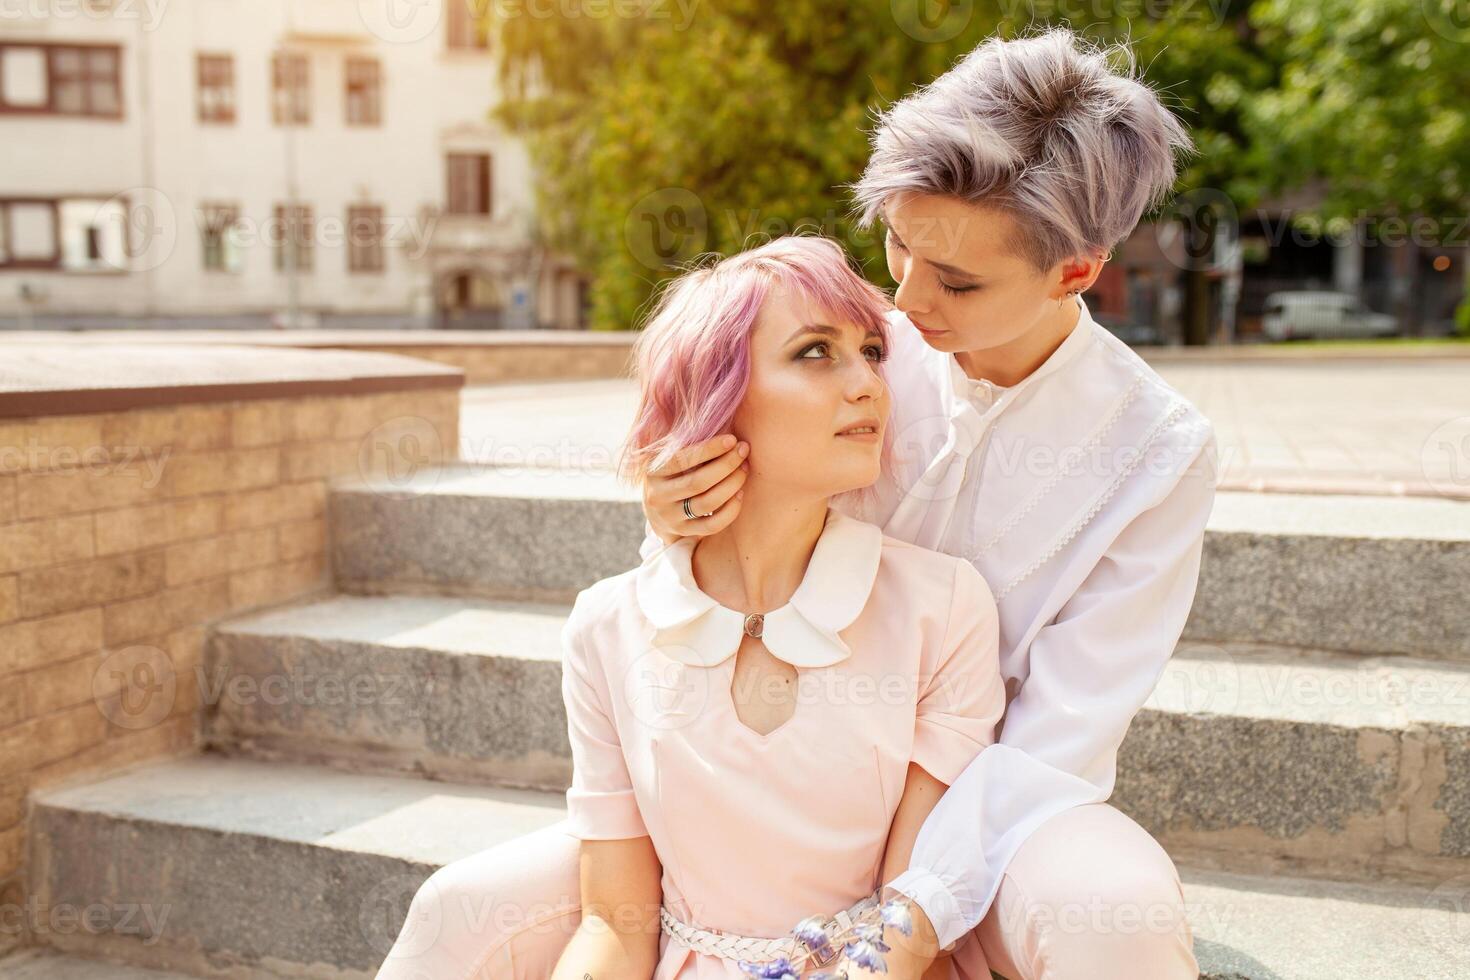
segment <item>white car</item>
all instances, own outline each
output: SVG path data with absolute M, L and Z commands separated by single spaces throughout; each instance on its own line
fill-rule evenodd
M 1277 341 L 1299 338 L 1328 338 L 1393 336 L 1397 333 L 1397 322 L 1395 317 L 1370 310 L 1351 294 L 1328 291 L 1289 291 L 1267 294 L 1262 321 L 1263 331 L 1267 338 Z

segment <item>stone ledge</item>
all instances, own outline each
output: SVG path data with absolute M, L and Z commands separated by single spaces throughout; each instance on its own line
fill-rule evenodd
M 87 414 L 180 404 L 332 394 L 355 394 L 426 389 L 459 389 L 466 379 L 463 370 L 418 359 L 376 352 L 276 349 L 226 345 L 66 344 L 8 346 L 0 372 L 0 418 Z

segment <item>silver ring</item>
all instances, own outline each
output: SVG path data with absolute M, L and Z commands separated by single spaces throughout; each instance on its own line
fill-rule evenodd
M 682 507 L 685 517 L 690 520 L 696 519 L 696 517 L 692 512 L 690 506 L 690 498 L 685 498 L 682 503 Z

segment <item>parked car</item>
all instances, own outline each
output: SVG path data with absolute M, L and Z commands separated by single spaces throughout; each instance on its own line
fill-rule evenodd
M 1328 291 L 1284 291 L 1267 294 L 1262 319 L 1262 331 L 1269 340 L 1279 341 L 1297 338 L 1351 338 L 1390 336 L 1397 334 L 1397 322 L 1394 316 L 1371 311 L 1356 297 L 1347 293 Z

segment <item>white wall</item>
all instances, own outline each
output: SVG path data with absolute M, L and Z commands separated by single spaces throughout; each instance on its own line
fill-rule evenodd
M 274 268 L 272 248 L 266 242 L 275 205 L 287 201 L 293 181 L 319 224 L 313 270 L 299 274 L 299 299 L 302 310 L 397 317 L 432 307 L 430 258 L 413 254 L 427 239 L 442 247 L 523 249 L 531 226 L 533 171 L 523 147 L 488 119 L 497 96 L 494 52 L 449 50 L 446 43 L 443 0 L 413 9 L 420 20 L 407 26 L 364 21 L 380 5 L 333 0 L 155 0 L 151 17 L 142 0 L 115 2 L 113 16 L 12 16 L 41 0 L 25 0 L 0 17 L 0 44 L 40 41 L 114 42 L 122 45 L 124 114 L 121 120 L 0 114 L 0 198 L 22 196 L 107 198 L 128 194 L 134 242 L 148 244 L 123 272 L 85 273 L 0 269 L 0 314 L 114 313 L 179 317 L 282 312 L 288 307 L 288 275 Z M 445 206 L 445 152 L 490 152 L 493 162 L 493 217 L 430 219 Z M 283 42 L 309 55 L 312 121 L 292 131 L 271 122 L 270 55 Z M 240 206 L 245 244 L 238 273 L 205 271 L 198 208 L 213 202 Z M 196 55 L 202 52 L 234 55 L 236 121 L 225 125 L 199 123 L 196 114 Z M 390 237 L 382 274 L 348 273 L 344 232 L 351 203 L 379 205 Z M 345 58 L 358 54 L 378 58 L 382 75 L 382 125 L 351 127 L 345 121 Z M 22 281 L 46 292 L 47 300 L 37 308 L 19 299 Z

